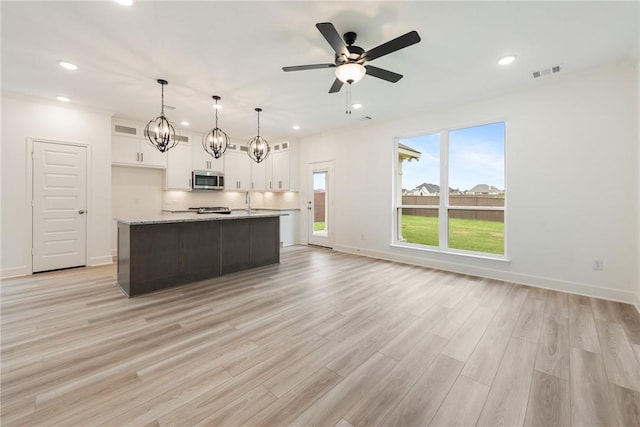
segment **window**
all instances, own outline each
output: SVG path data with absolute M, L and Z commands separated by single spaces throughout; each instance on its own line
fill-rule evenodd
M 505 122 L 498 122 L 484 125 L 452 130 L 400 139 L 397 144 L 396 206 L 397 218 L 396 242 L 400 244 L 425 246 L 445 250 L 480 252 L 485 254 L 504 255 L 504 225 L 505 191 L 504 178 Z

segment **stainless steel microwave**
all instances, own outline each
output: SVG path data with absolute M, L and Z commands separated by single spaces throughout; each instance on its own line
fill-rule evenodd
M 192 171 L 192 190 L 224 190 L 224 174 L 221 172 L 209 171 L 197 170 Z

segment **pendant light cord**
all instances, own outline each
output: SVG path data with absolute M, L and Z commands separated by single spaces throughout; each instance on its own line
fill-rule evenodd
M 164 84 L 161 84 L 161 116 L 164 117 Z

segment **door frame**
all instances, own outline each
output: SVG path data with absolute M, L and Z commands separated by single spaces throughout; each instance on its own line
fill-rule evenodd
M 33 161 L 34 145 L 37 143 L 44 143 L 83 147 L 86 149 L 86 187 L 87 213 L 92 212 L 92 188 L 91 184 L 92 170 L 92 157 L 91 144 L 80 142 L 56 140 L 33 137 L 28 137 L 26 147 L 26 157 L 27 163 L 26 174 L 27 192 L 26 190 L 25 210 L 27 218 L 25 234 L 29 243 L 27 250 L 27 270 L 29 274 L 33 274 L 33 209 L 33 178 L 34 168 Z M 91 228 L 91 215 L 86 215 L 86 222 L 85 245 L 85 265 L 88 265 L 89 253 L 89 237 Z
M 308 244 L 321 246 L 331 248 L 334 246 L 334 205 L 333 201 L 334 183 L 334 176 L 333 161 L 323 161 L 321 162 L 316 162 L 308 163 L 307 172 L 309 199 L 314 198 L 313 185 L 313 173 L 319 171 L 327 171 L 327 181 L 326 179 L 327 193 L 326 191 L 327 197 L 325 201 L 328 214 L 328 220 L 327 222 L 329 226 L 326 239 L 326 245 L 320 245 L 311 242 L 313 231 L 313 218 L 310 214 L 311 210 L 307 207 L 307 226 L 306 231 Z

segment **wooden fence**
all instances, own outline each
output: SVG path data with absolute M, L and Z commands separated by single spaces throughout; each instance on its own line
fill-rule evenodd
M 469 209 L 460 210 L 456 209 L 449 212 L 449 217 L 453 218 L 483 220 L 504 222 L 504 211 L 497 211 L 475 210 L 474 207 L 504 207 L 504 196 L 480 195 L 453 195 L 449 197 L 449 205 L 459 207 L 469 207 Z M 402 196 L 402 205 L 438 205 L 440 200 L 439 196 Z M 431 217 L 438 217 L 438 208 L 431 209 L 403 208 L 401 212 L 405 215 L 411 215 Z

